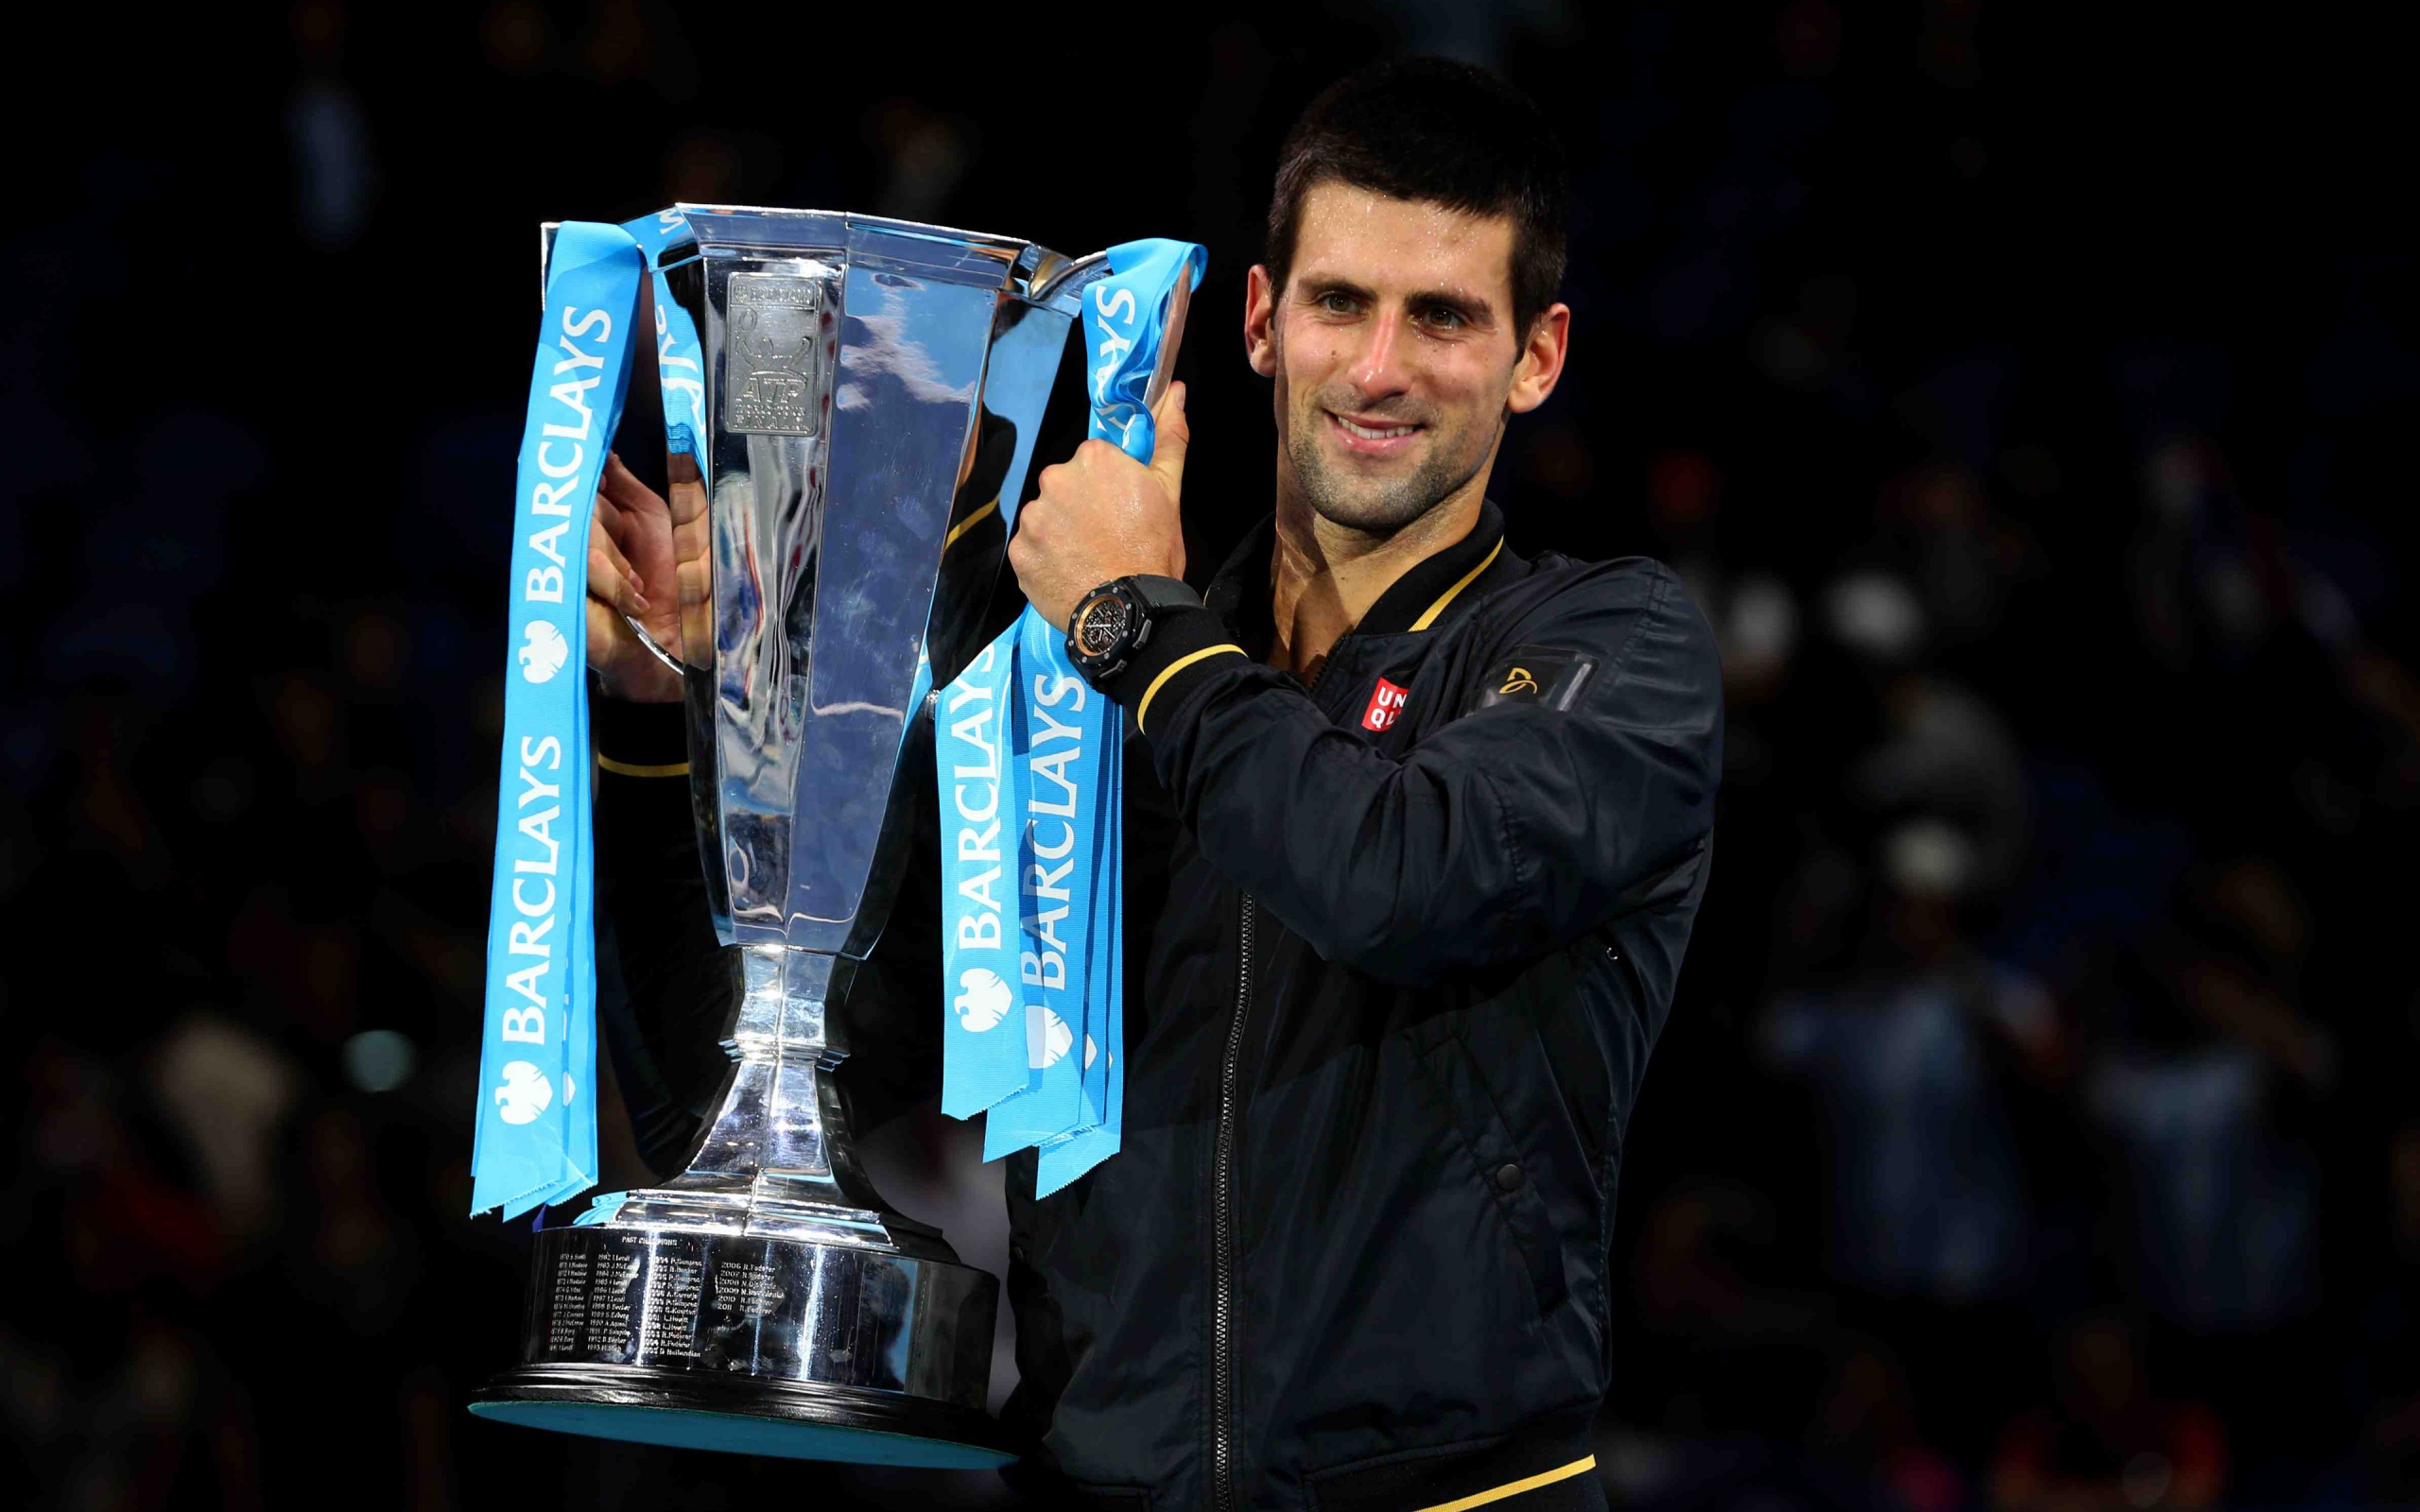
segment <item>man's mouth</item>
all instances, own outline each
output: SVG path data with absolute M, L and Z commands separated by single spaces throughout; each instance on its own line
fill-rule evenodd
M 1423 428 L 1420 424 L 1353 419 L 1328 410 L 1328 415 L 1348 450 L 1362 455 L 1385 455 L 1400 449 Z

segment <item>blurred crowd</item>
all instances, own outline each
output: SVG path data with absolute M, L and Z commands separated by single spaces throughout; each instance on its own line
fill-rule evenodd
M 2402 948 L 2420 912 L 2420 627 L 2406 608 L 2402 416 L 2419 389 L 2409 262 L 2362 215 L 2394 177 L 2349 40 L 2218 38 L 2152 19 L 2078 39 L 1964 0 L 1871 18 L 1816 0 L 1710 17 L 1695 8 L 1382 4 L 1214 18 L 1148 46 L 1173 123 L 1112 204 L 1086 191 L 1084 123 L 1025 114 L 1088 76 L 1073 51 L 1007 80 L 977 32 L 798 104 L 798 55 L 876 56 L 874 26 L 617 1 L 496 4 L 411 25 L 315 0 L 247 22 L 190 17 L 123 49 L 129 94 L 158 101 L 62 150 L 1 240 L 0 588 L 13 608 L 0 664 L 0 1012 L 15 1160 L 0 1206 L 13 1284 L 0 1317 L 0 1477 L 41 1507 L 746 1507 L 817 1487 L 826 1506 L 994 1503 L 991 1479 L 832 1469 L 598 1445 L 477 1423 L 462 1404 L 517 1340 L 529 1227 L 465 1217 L 504 641 L 499 587 L 537 219 L 633 215 L 673 198 L 832 205 L 1019 231 L 1075 252 L 1144 232 L 1197 236 L 1213 253 L 1202 309 L 1236 307 L 1279 132 L 1320 83 L 1384 49 L 1443 50 L 1501 64 L 1563 120 L 1575 156 L 1574 369 L 1563 395 L 1509 437 L 1496 488 L 1519 548 L 1658 555 L 1685 575 L 1722 641 L 1729 719 L 1715 880 L 1624 1156 L 1616 1388 L 1599 1430 L 1599 1467 L 1617 1505 L 2064 1509 L 2420 1503 L 2420 995 Z M 1196 458 L 1187 526 L 1205 569 L 1267 502 L 1266 398 L 1201 313 L 1186 360 L 1196 428 L 1243 438 Z M 999 1179 L 936 1114 L 869 1142 L 890 1198 L 996 1264 Z M 625 1128 L 607 1123 L 607 1185 L 646 1179 Z M 2247 113 L 2222 81 L 2256 64 L 2266 106 Z
M 2062 616 L 2090 612 L 2022 524 L 1966 472 L 1930 463 L 1884 486 L 1869 550 L 1804 582 L 1689 563 L 1724 635 L 1730 727 L 1719 904 L 1692 950 L 1690 1003 L 1720 1023 L 1674 1022 L 1704 1050 L 1665 1056 L 1634 1128 L 1656 1172 L 1629 1228 L 1638 1331 L 1605 1462 L 1651 1504 L 1697 1504 L 1731 1483 L 1783 1479 L 1818 1500 L 1881 1486 L 1906 1506 L 2134 1506 L 2420 1499 L 2420 1121 L 2411 1091 L 2420 1014 L 2397 938 L 2414 890 L 2396 871 L 2420 815 L 2420 682 L 2364 632 L 2343 585 L 2292 549 L 2277 517 L 2245 499 L 2210 439 L 2160 433 L 2140 450 L 2125 528 L 2100 559 L 2133 614 L 2091 638 L 2106 665 L 2083 665 L 2023 634 L 2028 596 Z

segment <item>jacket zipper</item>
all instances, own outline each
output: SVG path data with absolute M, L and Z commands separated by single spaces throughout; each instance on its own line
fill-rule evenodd
M 1235 1232 L 1233 1204 L 1236 1158 L 1240 1053 L 1250 1007 L 1255 905 L 1249 894 L 1242 897 L 1239 914 L 1240 965 L 1234 1015 L 1224 1046 L 1213 1173 L 1212 1425 L 1212 1505 L 1219 1512 L 1231 1512 L 1237 1506 L 1235 1458 Z
M 1216 1512 L 1233 1512 L 1239 1505 L 1236 1482 L 1235 1415 L 1235 1231 L 1233 1204 L 1238 1140 L 1239 1064 L 1250 1010 L 1256 904 L 1246 893 L 1239 906 L 1240 958 L 1235 1009 L 1223 1051 L 1213 1174 L 1212 1424 L 1212 1505 Z M 1313 695 L 1325 676 L 1334 646 L 1305 690 Z

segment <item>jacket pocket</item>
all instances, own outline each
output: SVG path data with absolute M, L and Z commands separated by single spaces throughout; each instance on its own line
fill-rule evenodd
M 1445 1108 L 1471 1162 L 1465 1175 L 1496 1213 L 1528 1275 L 1541 1321 L 1564 1302 L 1567 1291 L 1559 1246 L 1545 1201 L 1493 1094 L 1468 1047 L 1458 1035 L 1445 1028 L 1428 1044 L 1415 1048 L 1415 1057 L 1428 1083 Z

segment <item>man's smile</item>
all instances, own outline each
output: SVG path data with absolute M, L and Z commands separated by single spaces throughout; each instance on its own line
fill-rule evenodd
M 1392 421 L 1373 417 L 1353 418 L 1331 411 L 1322 411 L 1330 421 L 1332 431 L 1345 450 L 1353 455 L 1380 458 L 1401 455 L 1426 427 L 1419 424 Z

